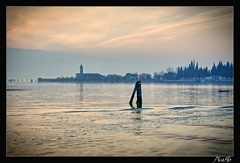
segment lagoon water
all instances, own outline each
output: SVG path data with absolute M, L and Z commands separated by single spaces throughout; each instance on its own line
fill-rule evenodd
M 234 109 L 233 98 L 233 85 L 207 84 L 147 84 L 142 81 L 142 91 L 143 107 L 140 112 L 130 108 L 128 103 L 130 99 L 135 83 L 127 84 L 95 84 L 63 83 L 24 83 L 16 82 L 14 83 L 7 83 L 6 98 L 6 155 L 9 156 L 199 156 L 233 156 L 234 139 L 233 122 L 233 113 Z M 231 90 L 228 92 L 219 92 L 219 90 Z M 134 106 L 136 99 L 134 98 Z

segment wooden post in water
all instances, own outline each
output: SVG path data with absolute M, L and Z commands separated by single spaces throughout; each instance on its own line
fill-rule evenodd
M 129 102 L 130 106 L 133 107 L 132 103 L 136 90 L 136 83 L 132 94 Z
M 137 108 L 142 108 L 142 97 L 141 86 L 141 82 L 139 79 L 135 84 L 135 86 L 131 97 L 129 103 L 131 107 L 133 107 L 132 103 L 136 90 L 137 92 L 137 98 L 136 105 L 137 103 Z

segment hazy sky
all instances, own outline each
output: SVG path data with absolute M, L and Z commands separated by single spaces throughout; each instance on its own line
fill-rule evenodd
M 45 77 L 57 77 L 62 76 L 67 77 L 74 76 L 79 71 L 79 67 L 82 62 L 84 68 L 84 72 L 89 73 L 96 72 L 103 75 L 112 74 L 124 75 L 128 72 L 133 73 L 151 73 L 164 71 L 169 67 L 188 66 L 191 60 L 197 60 L 200 67 L 212 67 L 213 62 L 218 63 L 220 59 L 224 64 L 228 61 L 233 63 L 233 16 L 234 8 L 230 6 L 207 6 L 185 7 L 178 6 L 174 7 L 75 7 L 18 7 L 6 6 L 6 39 L 7 45 L 6 58 L 7 78 L 20 78 L 18 79 Z

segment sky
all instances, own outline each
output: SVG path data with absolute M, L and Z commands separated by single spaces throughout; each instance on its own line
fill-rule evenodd
M 230 6 L 171 6 L 167 7 L 163 6 L 153 7 L 138 6 L 134 7 L 94 6 L 85 7 L 81 6 L 76 7 L 34 6 L 6 6 L 6 79 L 36 79 L 39 77 L 47 78 L 66 77 L 75 77 L 75 74 L 79 72 L 79 68 L 82 63 L 85 73 L 99 73 L 103 75 L 114 74 L 124 75 L 127 73 L 151 73 L 165 71 L 169 67 L 176 68 L 182 66 L 188 66 L 193 59 L 198 63 L 199 67 L 206 67 L 211 68 L 214 62 L 217 64 L 221 60 L 224 64 L 227 62 L 233 62 L 233 45 L 234 7 Z

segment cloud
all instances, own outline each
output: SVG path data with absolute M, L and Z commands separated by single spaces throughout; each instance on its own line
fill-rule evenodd
M 189 15 L 184 17 L 185 18 L 181 18 L 181 20 L 164 23 L 162 23 L 150 26 L 145 26 L 143 29 L 133 33 L 126 35 L 114 38 L 111 39 L 104 42 L 100 43 L 100 46 L 110 45 L 113 46 L 119 46 L 132 44 L 143 43 L 147 41 L 145 40 L 153 40 L 150 42 L 160 41 L 158 40 L 167 41 L 172 41 L 174 38 L 179 37 L 185 37 L 189 35 L 193 35 L 194 34 L 210 28 L 220 28 L 227 25 L 232 25 L 232 13 L 227 13 L 227 15 L 219 16 L 216 14 L 218 13 L 224 9 L 225 8 L 221 8 L 219 9 L 212 10 L 202 13 L 198 14 L 194 16 Z
M 71 52 L 78 52 L 82 50 L 92 51 L 103 50 L 135 49 L 148 50 L 164 50 L 171 49 L 172 44 L 183 44 L 179 40 L 191 37 L 195 40 L 195 35 L 199 35 L 199 33 L 213 29 L 225 28 L 228 27 L 232 28 L 233 22 L 233 7 L 7 7 L 7 46 L 15 48 L 49 50 Z M 175 49 L 179 51 L 180 49 Z

